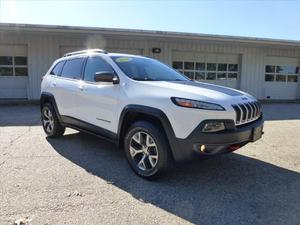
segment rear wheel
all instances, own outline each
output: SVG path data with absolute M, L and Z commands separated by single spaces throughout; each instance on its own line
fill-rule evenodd
M 125 152 L 130 165 L 136 174 L 144 178 L 151 179 L 156 178 L 166 171 L 170 165 L 171 160 L 171 156 L 168 143 L 164 134 L 160 127 L 152 125 L 152 124 L 146 121 L 138 121 L 133 124 L 129 129 L 125 138 Z
M 63 135 L 65 131 L 65 127 L 62 126 L 59 121 L 55 111 L 51 103 L 46 103 L 43 105 L 42 112 L 42 122 L 43 128 L 48 137 L 59 137 Z

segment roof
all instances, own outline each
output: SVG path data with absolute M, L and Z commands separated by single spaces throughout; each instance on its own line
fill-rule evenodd
M 275 39 L 267 38 L 245 37 L 241 36 L 219 35 L 196 33 L 181 32 L 161 31 L 147 30 L 131 29 L 109 28 L 91 27 L 73 26 L 51 25 L 29 24 L 3 23 L 0 23 L 0 30 L 23 31 L 33 31 L 56 32 L 61 32 L 66 33 L 70 32 L 75 33 L 80 33 L 107 34 L 130 35 L 134 36 L 153 37 L 165 37 L 183 39 L 224 41 L 233 42 L 247 43 L 260 44 L 277 45 L 290 46 L 300 47 L 300 41 L 294 40 Z

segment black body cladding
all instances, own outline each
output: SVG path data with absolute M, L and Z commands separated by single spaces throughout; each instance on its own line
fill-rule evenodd
M 164 112 L 158 109 L 141 105 L 127 105 L 123 110 L 120 116 L 117 134 L 102 128 L 74 118 L 66 116 L 60 114 L 53 95 L 49 93 L 42 93 L 40 100 L 41 109 L 44 103 L 49 102 L 53 105 L 59 120 L 64 126 L 69 127 L 92 134 L 96 135 L 119 145 L 120 146 L 125 135 L 127 119 L 132 115 L 139 115 L 135 118 L 142 118 L 146 120 L 150 118 L 155 118 L 155 121 L 159 121 L 165 133 L 171 148 L 173 158 L 178 161 L 190 160 L 196 154 L 200 154 L 195 147 L 199 144 L 210 144 L 222 146 L 225 148 L 232 144 L 244 144 L 252 141 L 253 129 L 263 126 L 263 120 L 262 115 L 255 121 L 236 127 L 233 120 L 217 120 L 219 121 L 223 121 L 226 129 L 222 131 L 213 133 L 203 133 L 202 129 L 205 123 L 209 121 L 209 120 L 202 121 L 187 138 L 183 139 L 177 138 L 167 117 Z

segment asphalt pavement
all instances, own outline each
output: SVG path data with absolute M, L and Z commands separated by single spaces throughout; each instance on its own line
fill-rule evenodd
M 59 224 L 138 224 L 190 224 L 217 225 L 221 224 L 236 225 L 252 224 L 293 225 L 300 224 L 300 104 L 264 104 L 265 134 L 261 140 L 247 145 L 234 153 L 204 160 L 178 165 L 165 177 L 152 182 L 141 179 L 132 172 L 125 159 L 124 154 L 113 145 L 99 138 L 68 129 L 64 137 L 57 139 L 50 139 L 46 137 L 40 124 L 38 106 L 0 106 L 0 224 L 5 225 L 26 217 L 31 220 L 30 224 Z

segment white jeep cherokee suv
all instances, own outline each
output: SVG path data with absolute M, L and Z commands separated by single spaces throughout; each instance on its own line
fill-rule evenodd
M 215 85 L 192 81 L 172 68 L 156 60 L 146 57 L 124 54 L 110 53 L 97 49 L 69 53 L 54 62 L 42 81 L 40 102 L 43 127 L 46 134 L 50 137 L 58 137 L 63 135 L 66 127 L 98 135 L 123 147 L 130 165 L 137 174 L 145 178 L 154 178 L 166 170 L 172 161 L 182 161 L 189 160 L 201 155 L 207 156 L 234 151 L 249 142 L 253 142 L 262 137 L 263 123 L 261 107 L 258 101 L 250 95 L 240 91 Z

